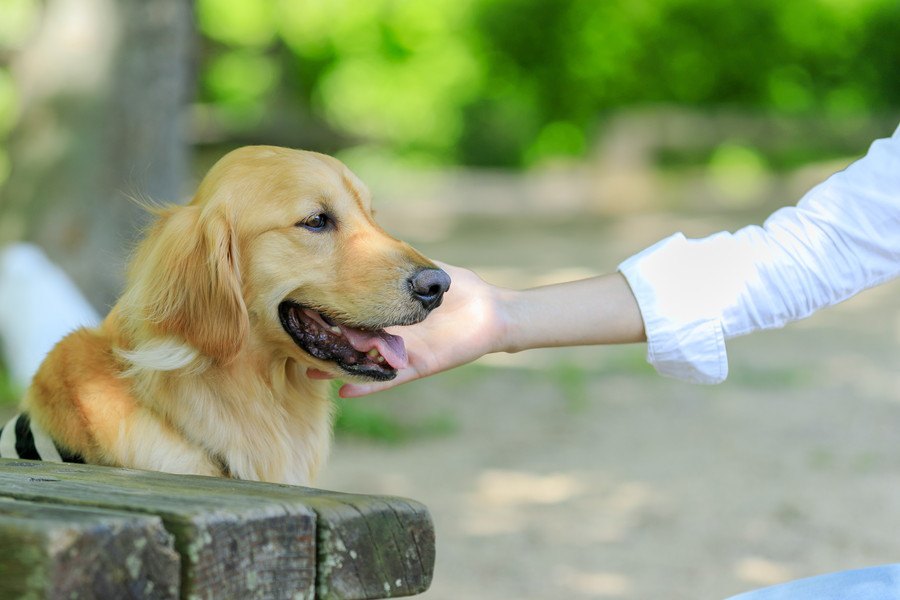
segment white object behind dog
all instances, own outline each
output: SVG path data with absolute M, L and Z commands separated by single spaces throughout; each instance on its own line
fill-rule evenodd
M 15 386 L 22 391 L 26 388 L 46 355 L 58 341 L 75 329 L 86 326 L 96 326 L 101 318 L 65 273 L 48 259 L 41 249 L 33 245 L 21 243 L 8 246 L 0 251 L 0 342 L 2 342 L 3 356 Z

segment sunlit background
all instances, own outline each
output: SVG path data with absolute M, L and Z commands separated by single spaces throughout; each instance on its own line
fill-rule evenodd
M 472 268 L 494 283 L 518 288 L 609 272 L 631 254 L 677 230 L 696 237 L 758 221 L 864 153 L 871 140 L 892 134 L 900 114 L 900 4 L 893 0 L 196 0 L 0 0 L 0 243 L 34 240 L 71 275 L 101 314 L 117 297 L 126 254 L 146 218 L 130 197 L 184 202 L 207 167 L 232 147 L 265 142 L 338 155 L 370 185 L 381 224 L 434 258 Z M 321 486 L 359 492 L 407 495 L 429 505 L 437 527 L 438 567 L 430 598 L 715 598 L 801 576 L 893 561 L 900 551 L 892 525 L 900 520 L 900 451 L 900 319 L 895 285 L 879 288 L 799 325 L 730 343 L 732 377 L 720 387 L 696 387 L 661 379 L 645 364 L 642 347 L 569 349 L 493 356 L 466 368 L 340 407 L 336 449 Z M 0 397 L 11 412 L 21 391 L 0 366 Z

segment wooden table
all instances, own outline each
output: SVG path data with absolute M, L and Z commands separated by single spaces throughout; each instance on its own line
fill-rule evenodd
M 0 599 L 95 598 L 99 600 L 199 598 L 212 600 L 241 599 L 366 599 L 414 595 L 429 588 L 435 556 L 433 527 L 427 509 L 417 502 L 393 497 L 354 495 L 290 486 L 92 466 L 0 459 Z

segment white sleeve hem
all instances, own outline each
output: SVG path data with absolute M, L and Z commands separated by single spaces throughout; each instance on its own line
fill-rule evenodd
M 720 383 L 726 379 L 728 372 L 728 364 L 724 332 L 720 320 L 713 315 L 703 316 L 686 321 L 677 320 L 660 309 L 660 299 L 675 292 L 667 289 L 667 278 L 655 276 L 659 269 L 645 268 L 650 259 L 660 253 L 677 253 L 686 240 L 680 232 L 659 242 L 621 263 L 618 268 L 628 282 L 638 303 L 644 323 L 647 340 L 647 360 L 662 375 L 693 383 L 710 384 Z

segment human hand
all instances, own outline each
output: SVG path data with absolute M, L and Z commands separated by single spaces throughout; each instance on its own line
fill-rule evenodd
M 498 299 L 504 290 L 487 283 L 472 271 L 441 263 L 436 263 L 451 276 L 451 288 L 445 293 L 442 305 L 436 309 L 422 322 L 411 326 L 390 328 L 389 332 L 404 339 L 409 360 L 408 366 L 400 370 L 392 381 L 362 384 L 350 383 L 341 387 L 339 393 L 343 398 L 357 397 L 391 388 L 400 384 L 444 371 L 470 362 L 486 354 L 501 349 L 505 328 Z
M 438 263 L 451 277 L 452 282 L 441 306 L 419 324 L 391 329 L 391 333 L 403 337 L 409 358 L 408 366 L 399 370 L 396 378 L 388 382 L 343 385 L 339 392 L 342 397 L 357 397 L 390 388 L 405 382 L 431 375 L 472 361 L 490 352 L 516 352 L 530 348 L 641 342 L 647 340 L 638 304 L 625 278 L 619 273 L 615 273 L 520 291 L 509 290 L 486 283 L 470 270 Z M 323 373 L 308 372 L 310 377 L 329 376 Z

